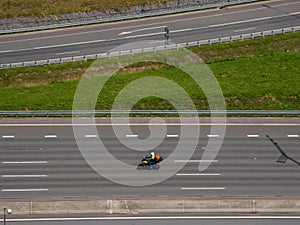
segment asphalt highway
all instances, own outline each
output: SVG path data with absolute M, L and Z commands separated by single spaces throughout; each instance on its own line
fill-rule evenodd
M 76 144 L 71 123 L 69 119 L 0 119 L 0 198 L 51 197 L 87 197 L 98 196 L 114 198 L 119 197 L 148 197 L 159 196 L 168 198 L 182 196 L 195 198 L 200 197 L 238 197 L 283 196 L 288 197 L 299 196 L 300 176 L 300 166 L 296 162 L 300 162 L 300 118 L 279 119 L 269 118 L 232 118 L 227 120 L 226 133 L 219 153 L 207 170 L 198 172 L 199 164 L 209 139 L 217 139 L 221 138 L 218 133 L 210 133 L 211 126 L 206 119 L 201 119 L 200 124 L 187 124 L 181 125 L 187 127 L 200 126 L 200 136 L 193 155 L 185 164 L 183 168 L 164 182 L 144 187 L 132 187 L 115 183 L 97 174 L 85 161 Z M 88 145 L 93 145 L 95 139 L 100 138 L 110 153 L 116 158 L 130 165 L 137 165 L 145 153 L 128 148 L 115 137 L 109 119 L 98 119 L 97 124 L 97 133 L 88 132 L 80 138 Z M 181 132 L 182 128 L 176 119 L 166 119 L 167 129 L 162 141 L 155 151 L 166 158 L 170 156 L 181 138 Z M 149 135 L 149 127 L 146 119 L 135 119 L 131 125 L 132 134 L 121 137 L 125 140 L 135 142 L 135 138 L 145 140 Z M 140 171 L 140 180 L 147 180 L 148 173 L 158 173 L 164 170 L 164 162 L 162 162 L 160 171 Z M 114 171 L 121 177 L 130 180 L 132 175 L 124 172 L 121 168 L 113 167 Z M 281 163 L 276 161 L 283 155 L 276 146 L 265 136 L 267 135 L 274 140 L 285 154 L 295 161 L 281 157 Z M 121 129 L 126 125 L 121 123 L 116 125 L 116 129 Z M 190 138 L 185 138 L 186 144 L 190 142 Z M 174 164 L 181 162 L 179 158 Z M 156 124 L 157 128 L 164 125 Z M 81 126 L 89 128 L 86 124 Z M 138 145 L 143 149 L 143 144 Z
M 167 25 L 170 30 L 170 43 L 177 43 L 204 40 L 211 38 L 217 38 L 227 36 L 256 32 L 300 25 L 300 2 L 296 0 L 273 0 L 254 4 L 237 6 L 219 10 L 210 10 L 165 16 L 103 24 L 63 29 L 0 36 L 0 63 L 10 63 L 35 60 L 49 59 L 101 53 L 117 50 L 132 49 L 153 46 L 161 46 L 165 44 L 164 35 L 164 29 Z M 127 47 L 118 47 L 127 43 Z M 142 40 L 142 43 L 135 43 Z

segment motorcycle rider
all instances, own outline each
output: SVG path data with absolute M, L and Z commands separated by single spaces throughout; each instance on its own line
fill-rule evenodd
M 158 154 L 156 154 L 153 152 L 146 154 L 143 158 L 140 164 L 138 164 L 137 169 L 139 170 L 146 169 L 150 170 L 155 169 L 153 170 L 158 170 L 160 166 L 159 163 L 159 162 L 163 161 L 163 158 Z
M 148 163 L 146 164 L 154 164 L 158 163 L 164 159 L 158 154 L 153 153 L 155 152 L 151 152 L 151 153 L 146 155 L 142 161 L 145 162 L 147 161 Z

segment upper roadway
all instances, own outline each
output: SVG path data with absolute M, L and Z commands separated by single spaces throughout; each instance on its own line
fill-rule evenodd
M 297 0 L 275 0 L 273 1 L 267 1 L 246 5 L 242 5 L 219 10 L 208 10 L 188 13 L 125 21 L 87 26 L 36 32 L 5 35 L 0 36 L 0 64 L 47 59 L 93 54 L 108 52 L 121 45 L 146 40 L 151 40 L 150 45 L 155 46 L 161 46 L 165 44 L 164 35 L 164 27 L 168 26 L 170 30 L 170 43 L 180 43 L 192 41 L 196 41 L 225 36 L 237 35 L 300 25 L 300 2 Z M 128 45 L 126 48 L 140 48 L 147 47 L 142 44 L 135 44 Z M 125 48 L 116 48 L 123 51 Z
M 269 135 L 289 157 L 300 162 L 300 118 L 279 119 L 269 118 L 252 118 L 228 119 L 225 137 L 219 153 L 207 170 L 199 172 L 199 163 L 209 138 L 216 139 L 220 138 L 218 133 L 210 134 L 210 125 L 206 119 L 202 118 L 200 124 L 186 124 L 182 126 L 200 126 L 200 135 L 197 147 L 192 157 L 178 173 L 161 183 L 145 187 L 132 187 L 116 184 L 100 176 L 87 165 L 79 151 L 75 141 L 71 121 L 67 119 L 1 119 L 0 127 L 0 198 L 49 197 L 84 197 L 99 196 L 112 198 L 119 197 L 151 197 L 156 196 L 174 198 L 182 196 L 191 197 L 254 197 L 291 197 L 300 195 L 300 165 L 287 158 L 285 163 L 278 163 L 277 161 L 281 155 L 280 151 L 265 135 Z M 88 144 L 93 145 L 95 138 L 100 137 L 108 151 L 121 161 L 134 166 L 138 164 L 145 152 L 134 151 L 124 146 L 115 136 L 110 123 L 108 119 L 97 119 L 97 133 L 88 132 L 81 137 Z M 166 119 L 167 131 L 156 151 L 164 157 L 168 157 L 178 143 L 181 127 L 176 119 Z M 134 119 L 131 129 L 136 137 L 143 139 L 149 136 L 147 119 Z M 131 174 L 123 172 L 121 168 L 115 167 L 114 171 L 122 177 L 127 179 L 131 179 Z M 147 179 L 147 175 L 155 171 L 140 171 L 140 180 Z M 124 135 L 123 140 L 134 140 L 132 135 Z M 116 129 L 120 128 L 126 124 L 118 124 Z M 165 166 L 162 161 L 161 170 Z M 163 126 L 162 123 L 155 126 Z M 187 144 L 190 138 L 186 138 Z

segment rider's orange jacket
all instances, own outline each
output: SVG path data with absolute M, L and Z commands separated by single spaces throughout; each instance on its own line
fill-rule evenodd
M 160 155 L 156 154 L 155 157 L 155 158 L 157 161 L 162 157 Z

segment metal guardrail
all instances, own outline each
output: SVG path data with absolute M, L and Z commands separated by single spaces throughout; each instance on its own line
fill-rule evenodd
M 133 49 L 115 52 L 111 52 L 95 54 L 79 56 L 42 60 L 22 62 L 5 64 L 0 64 L 0 69 L 13 68 L 19 67 L 40 66 L 44 65 L 61 64 L 69 62 L 87 61 L 88 60 L 95 59 L 116 57 L 137 54 L 145 52 L 153 52 L 169 50 L 173 50 L 188 47 L 208 45 L 227 42 L 249 39 L 253 39 L 261 37 L 270 36 L 281 34 L 290 33 L 300 31 L 300 25 L 295 27 L 290 27 L 273 30 L 264 31 L 231 36 L 210 39 L 197 41 L 159 46 L 149 48 Z
M 31 27 L 14 29 L 4 30 L 0 30 L 0 35 L 3 34 L 16 33 L 42 30 L 62 28 L 77 26 L 88 25 L 107 22 L 111 22 L 124 20 L 137 19 L 141 18 L 157 16 L 179 13 L 205 9 L 218 8 L 240 4 L 255 2 L 261 0 L 234 0 L 228 1 L 224 0 L 223 2 L 205 5 L 183 8 L 176 9 L 170 10 L 163 10 L 156 12 L 136 14 L 134 15 L 121 16 L 117 17 L 101 19 L 84 21 L 66 23 L 58 24 L 54 24 L 42 26 Z
M 228 115 L 264 115 L 268 116 L 277 115 L 295 115 L 300 116 L 300 110 L 196 110 L 198 111 L 192 110 L 74 110 L 76 111 L 68 110 L 36 110 L 34 111 L 0 111 L 0 116 L 4 117 L 5 116 L 15 116 L 13 117 L 22 116 L 72 116 L 88 116 L 115 115 L 119 116 L 126 115 L 183 115 L 212 115 L 216 116 Z

